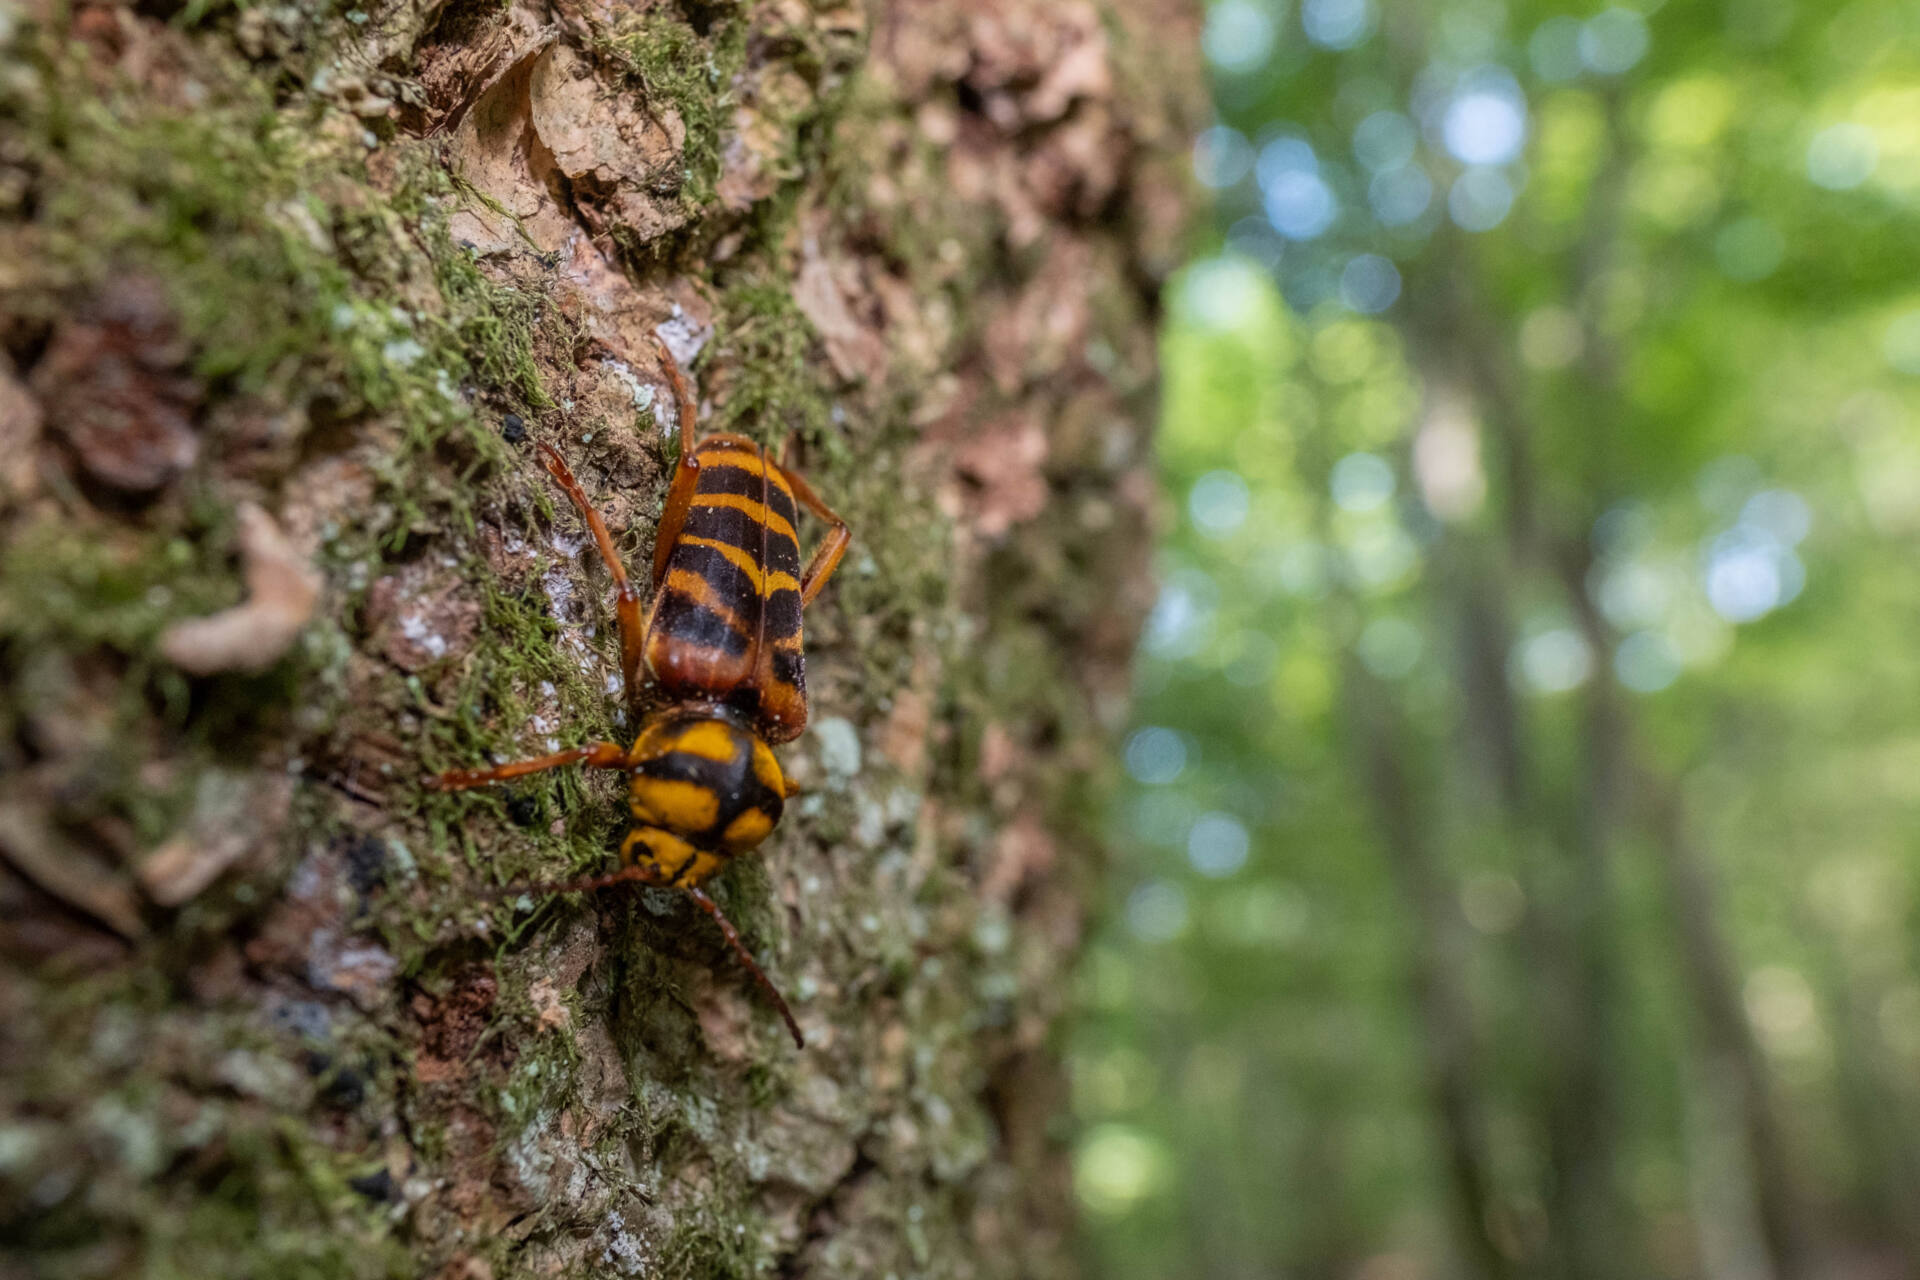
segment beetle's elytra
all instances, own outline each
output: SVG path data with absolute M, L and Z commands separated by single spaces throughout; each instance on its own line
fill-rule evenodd
M 774 829 L 792 789 L 770 748 L 798 737 L 807 723 L 802 612 L 830 578 L 851 540 L 849 528 L 794 472 L 744 435 L 717 434 L 695 441 L 695 406 L 677 364 L 662 343 L 660 353 L 679 406 L 681 451 L 657 533 L 651 608 L 643 623 L 640 601 L 603 522 L 557 450 L 541 443 L 542 462 L 582 515 L 614 580 L 628 706 L 638 708 L 646 669 L 655 697 L 631 746 L 603 742 L 489 768 L 447 771 L 428 780 L 438 790 L 466 789 L 575 763 L 627 773 L 632 825 L 622 844 L 620 869 L 605 876 L 535 888 L 559 894 L 633 882 L 685 890 L 718 924 L 728 942 L 777 1007 L 798 1046 L 805 1042 L 792 1012 L 702 885 L 735 857 L 754 848 Z M 796 527 L 801 504 L 829 525 L 829 532 L 802 570 Z

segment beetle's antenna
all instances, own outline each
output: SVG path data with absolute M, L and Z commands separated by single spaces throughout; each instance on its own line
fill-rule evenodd
M 805 1049 L 804 1035 L 788 1004 L 746 947 L 735 927 L 712 898 L 697 886 L 682 888 L 714 920 L 736 955 L 779 1012 L 798 1048 Z M 635 864 L 609 874 L 570 881 L 509 886 L 486 891 L 485 897 L 503 899 L 527 895 L 545 897 L 597 890 L 624 883 L 660 884 L 658 877 L 647 868 Z
M 804 1036 L 787 1003 L 745 946 L 734 927 L 711 897 L 698 887 L 690 887 L 686 891 L 714 920 L 741 961 L 777 1008 L 788 1028 L 797 1047 L 805 1049 Z
M 483 891 L 483 897 L 500 900 L 523 896 L 548 897 L 596 890 L 627 882 L 658 883 L 645 868 L 630 866 L 609 874 L 564 882 L 552 882 L 506 886 Z

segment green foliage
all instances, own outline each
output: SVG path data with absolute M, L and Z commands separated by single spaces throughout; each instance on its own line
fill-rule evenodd
M 1196 163 L 1219 177 L 1217 228 L 1168 295 L 1161 462 L 1181 516 L 1163 545 L 1160 603 L 1145 635 L 1129 786 L 1112 813 L 1118 890 L 1085 967 L 1076 1054 L 1077 1180 L 1095 1273 L 1116 1277 L 1395 1274 L 1701 1276 L 1703 1239 L 1767 1254 L 1782 1223 L 1820 1257 L 1914 1244 L 1886 1188 L 1919 1115 L 1920 989 L 1911 943 L 1920 870 L 1913 818 L 1915 535 L 1920 521 L 1920 295 L 1904 265 L 1920 225 L 1920 71 L 1911 6 L 1868 0 L 1837 13 L 1769 4 L 1642 5 L 1605 14 L 1559 4 L 1287 5 L 1221 0 L 1212 6 L 1218 123 Z M 1777 1210 L 1728 1063 L 1757 1063 L 1798 1210 Z M 1461 1066 L 1487 1211 L 1461 1209 L 1458 1140 L 1436 1091 Z M 1563 1119 L 1585 1063 L 1597 1064 L 1608 1151 Z M 1597 1171 L 1589 1206 L 1623 1224 L 1596 1250 L 1555 1167 Z M 1419 209 L 1390 208 L 1394 181 L 1429 193 Z M 1522 128 L 1515 154 L 1481 156 L 1507 124 Z

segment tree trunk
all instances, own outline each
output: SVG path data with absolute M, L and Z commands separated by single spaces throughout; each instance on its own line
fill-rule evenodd
M 1430 838 L 1434 818 L 1408 768 L 1407 732 L 1391 702 L 1354 660 L 1343 672 L 1344 702 L 1360 742 L 1361 770 L 1368 784 L 1373 816 L 1409 926 L 1407 966 L 1424 1059 L 1426 1081 L 1451 1195 L 1451 1230 L 1460 1256 L 1474 1275 L 1490 1280 L 1505 1280 L 1516 1272 L 1497 1235 L 1502 1215 L 1490 1151 L 1477 1030 L 1466 978 L 1467 963 L 1449 879 Z
M 3 1269 L 63 1275 L 1043 1276 L 1072 1270 L 1055 1026 L 1098 858 L 1086 835 L 1147 589 L 1154 290 L 1178 249 L 1196 24 L 1175 0 L 603 3 L 597 0 L 78 6 L 34 0 L 0 22 L 0 1167 Z M 492 891 L 608 870 L 625 818 L 616 781 L 563 770 L 483 793 L 429 794 L 422 773 L 625 735 L 609 577 L 530 450 L 544 440 L 565 453 L 641 581 L 673 448 L 657 335 L 696 381 L 702 428 L 797 442 L 800 470 L 854 528 L 855 548 L 806 618 L 813 725 L 781 758 L 805 789 L 771 839 L 714 887 L 809 1036 L 801 1052 L 684 894 L 628 888 L 542 901 Z

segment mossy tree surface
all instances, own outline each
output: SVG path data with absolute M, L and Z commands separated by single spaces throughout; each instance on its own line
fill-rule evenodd
M 1192 14 L 1159 0 L 873 3 L 462 3 L 81 6 L 0 10 L 0 1118 L 0 1244 L 8 1271 L 67 1276 L 1014 1276 L 1071 1270 L 1053 1035 L 1098 853 L 1084 839 L 1146 586 L 1154 289 L 1178 243 Z M 616 892 L 540 903 L 489 898 L 489 889 L 605 868 L 624 812 L 613 780 L 565 773 L 456 797 L 423 791 L 422 772 L 624 733 L 607 575 L 529 452 L 542 439 L 566 452 L 635 566 L 645 566 L 673 451 L 655 335 L 694 371 L 704 427 L 797 441 L 804 470 L 855 526 L 856 549 L 807 620 L 814 727 L 783 756 L 806 791 L 773 839 L 715 889 L 800 1015 L 811 1045 L 798 1054 L 705 919 L 673 894 Z M 250 540 L 261 515 L 322 585 L 297 641 L 194 674 L 167 657 L 178 624 L 275 592 Z

